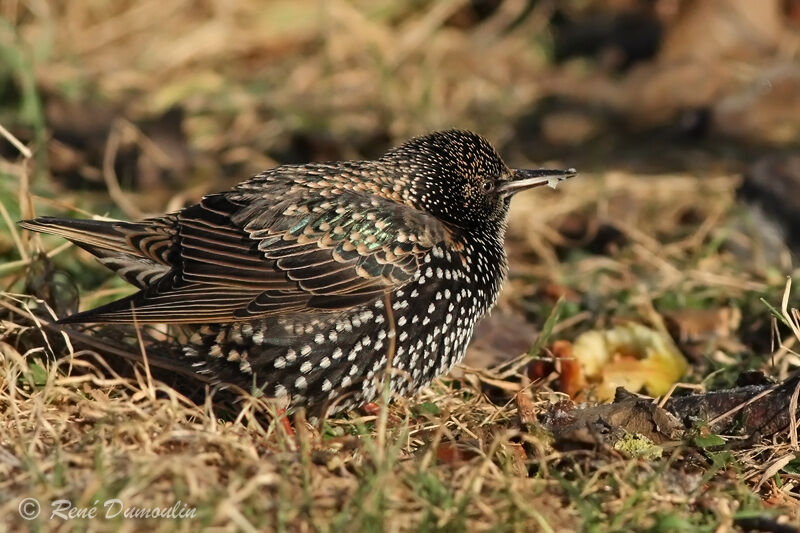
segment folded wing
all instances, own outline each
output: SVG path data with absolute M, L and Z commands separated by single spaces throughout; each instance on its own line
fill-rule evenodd
M 243 190 L 207 196 L 199 203 L 177 213 L 137 223 L 118 222 L 111 230 L 87 227 L 68 233 L 53 219 L 29 221 L 23 225 L 35 230 L 60 234 L 85 247 L 103 260 L 123 257 L 149 271 L 156 271 L 138 293 L 104 306 L 68 317 L 62 322 L 131 322 L 204 323 L 243 320 L 283 313 L 330 312 L 365 303 L 408 282 L 415 276 L 425 254 L 436 244 L 446 239 L 448 230 L 439 220 L 404 205 L 373 195 L 347 190 L 326 196 L 295 188 L 280 197 L 262 196 Z

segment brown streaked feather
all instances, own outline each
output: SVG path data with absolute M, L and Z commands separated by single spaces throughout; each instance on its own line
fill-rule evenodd
M 134 223 L 112 220 L 86 220 L 64 219 L 53 217 L 42 217 L 32 220 L 19 221 L 20 226 L 29 230 L 61 236 L 65 238 L 99 258 L 103 264 L 130 283 L 140 288 L 144 288 L 168 272 L 169 268 L 167 253 L 171 242 L 169 227 L 157 221 L 145 221 Z

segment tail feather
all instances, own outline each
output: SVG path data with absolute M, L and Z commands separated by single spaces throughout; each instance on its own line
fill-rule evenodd
M 119 321 L 107 318 L 104 314 L 127 310 L 130 312 L 140 294 L 139 292 L 134 294 L 114 301 L 96 308 L 76 313 L 58 320 L 57 324 L 106 323 L 114 323 Z
M 36 219 L 19 221 L 19 224 L 22 228 L 42 233 L 57 235 L 63 237 L 97 255 L 92 249 L 96 248 L 130 254 L 136 252 L 131 247 L 124 232 L 119 229 L 119 224 L 131 224 L 119 221 L 107 221 L 84 219 L 65 219 L 53 217 L 41 217 Z
M 19 226 L 32 231 L 60 236 L 65 238 L 94 255 L 107 267 L 134 286 L 145 288 L 168 272 L 170 267 L 167 257 L 170 245 L 170 235 L 163 224 L 153 223 L 149 221 L 134 223 L 114 220 L 66 219 L 52 217 L 43 217 L 35 219 L 19 221 Z

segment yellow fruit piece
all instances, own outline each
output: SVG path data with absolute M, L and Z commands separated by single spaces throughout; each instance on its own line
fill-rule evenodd
M 573 356 L 581 366 L 583 375 L 587 382 L 594 384 L 597 398 L 602 401 L 612 401 L 616 388 L 620 386 L 632 392 L 644 391 L 653 396 L 665 394 L 674 383 L 678 381 L 688 368 L 687 361 L 667 335 L 640 324 L 630 322 L 607 330 L 594 330 L 581 334 L 573 343 Z

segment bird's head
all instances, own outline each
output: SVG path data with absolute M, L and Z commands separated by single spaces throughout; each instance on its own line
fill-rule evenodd
M 553 186 L 559 181 L 576 175 L 575 169 L 561 170 L 531 170 L 509 169 L 489 142 L 477 134 L 461 130 L 447 130 L 412 139 L 387 153 L 382 159 L 392 164 L 397 173 L 409 179 L 408 201 L 417 207 L 452 225 L 465 228 L 471 228 L 505 219 L 511 198 L 516 192 L 547 184 Z

